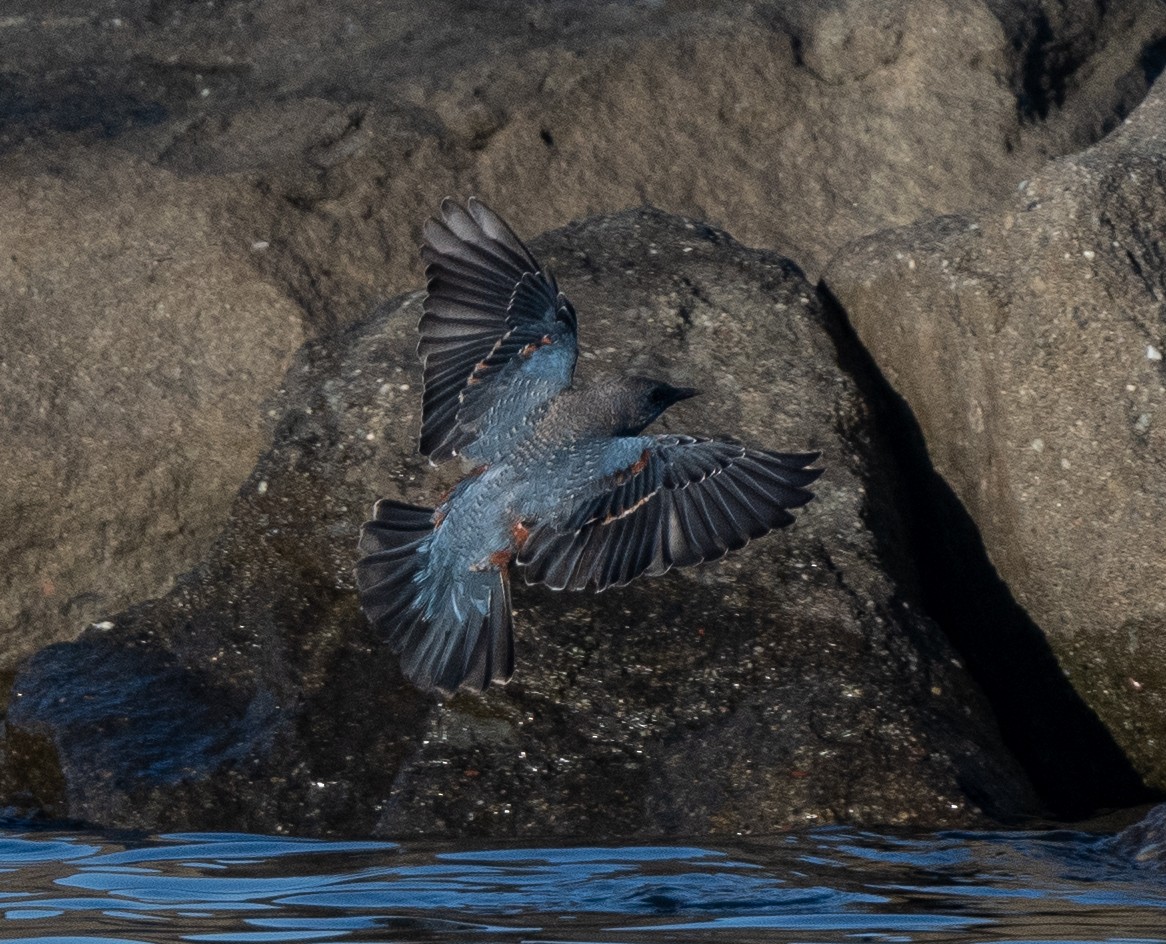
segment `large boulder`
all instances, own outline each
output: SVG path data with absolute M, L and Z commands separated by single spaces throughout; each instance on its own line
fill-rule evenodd
M 1074 689 L 1103 723 L 1147 785 L 1166 790 L 1166 382 L 1166 84 L 1160 81 L 1144 104 L 1110 138 L 1079 156 L 1057 161 L 1027 181 L 999 208 L 973 215 L 953 216 L 872 237 L 845 249 L 824 277 L 886 377 L 917 416 L 931 459 L 975 522 L 998 572 L 1044 637 Z M 1001 639 L 994 659 L 1009 673 L 1011 639 Z
M 378 496 L 432 503 L 456 473 L 415 456 L 421 390 L 415 349 L 419 295 L 396 302 L 349 331 L 306 346 L 286 379 L 276 440 L 239 494 L 215 551 L 162 599 L 138 606 L 32 657 L 15 680 L 3 738 L 7 801 L 109 826 L 403 835 L 583 835 L 738 834 L 812 823 L 967 825 L 1036 808 L 1027 780 L 1000 743 L 992 716 L 937 628 L 920 610 L 894 499 L 891 459 L 869 426 L 865 403 L 837 359 L 830 319 L 797 269 L 778 256 L 744 248 L 706 226 L 644 209 L 576 225 L 535 243 L 581 311 L 582 376 L 603 369 L 650 371 L 703 389 L 703 396 L 670 412 L 660 428 L 735 436 L 772 447 L 821 450 L 826 472 L 796 524 L 719 563 L 602 594 L 558 594 L 516 583 L 518 672 L 509 687 L 443 700 L 414 691 L 358 611 L 351 576 L 358 526 Z
M 0 163 L 0 337 L 0 562 L 0 665 L 8 665 L 43 644 L 75 636 L 88 621 L 169 589 L 175 576 L 205 554 L 229 509 L 231 497 L 267 442 L 270 423 L 261 406 L 278 385 L 302 339 L 300 310 L 283 292 L 260 277 L 250 262 L 251 243 L 223 238 L 213 192 L 127 155 L 100 154 L 61 168 L 43 151 L 37 160 Z

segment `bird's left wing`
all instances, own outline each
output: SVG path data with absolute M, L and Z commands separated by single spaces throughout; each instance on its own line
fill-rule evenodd
M 441 205 L 441 218 L 426 222 L 421 256 L 427 264 L 427 296 L 419 326 L 421 337 L 417 351 L 423 363 L 424 390 L 420 452 L 437 462 L 458 455 L 489 462 L 505 446 L 505 433 L 570 385 L 577 357 L 576 315 L 569 301 L 558 290 L 556 282 L 498 215 L 472 197 L 464 207 L 447 198 Z
M 644 451 L 625 469 L 609 478 L 600 494 L 583 503 L 566 523 L 534 525 L 516 558 L 530 583 L 542 583 L 554 589 L 597 589 L 624 585 L 641 574 L 658 575 L 672 568 L 713 560 L 776 528 L 790 524 L 795 519 L 789 510 L 804 505 L 814 497 L 807 488 L 823 471 L 807 467 L 818 458 L 818 453 L 786 454 L 751 449 L 734 442 L 670 435 L 639 437 Z

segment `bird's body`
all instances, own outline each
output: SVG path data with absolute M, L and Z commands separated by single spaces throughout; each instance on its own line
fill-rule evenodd
M 788 511 L 813 497 L 805 488 L 820 472 L 807 467 L 816 454 L 784 454 L 748 449 L 733 441 L 641 433 L 668 406 L 696 392 L 644 377 L 607 378 L 584 388 L 574 385 L 576 314 L 551 277 L 496 215 L 473 199 L 465 209 L 448 200 L 443 206 L 443 221 L 430 221 L 422 254 L 428 263 L 429 287 L 419 349 L 425 368 L 421 451 L 437 461 L 458 456 L 475 467 L 434 510 L 382 499 L 362 533 L 357 579 L 364 611 L 402 654 L 403 672 L 421 688 L 452 691 L 462 687 L 480 690 L 510 677 L 514 664 L 509 585 L 510 566 L 522 566 L 528 580 L 557 589 L 604 588 L 720 556 L 793 519 Z

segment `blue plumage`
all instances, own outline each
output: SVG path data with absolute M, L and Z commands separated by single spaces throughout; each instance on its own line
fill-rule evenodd
M 523 567 L 527 580 L 558 589 L 604 588 L 718 557 L 794 519 L 789 510 L 810 501 L 816 454 L 785 454 L 753 449 L 725 440 L 641 434 L 670 405 L 696 392 L 644 377 L 610 378 L 581 389 L 571 383 L 578 354 L 576 313 L 557 285 L 500 217 L 472 197 L 465 207 L 446 199 L 440 220 L 429 220 L 424 230 L 428 293 L 419 327 L 424 386 L 420 451 L 436 462 L 459 456 L 476 467 L 435 510 L 382 499 L 362 531 L 356 575 L 363 610 L 402 656 L 402 670 L 419 688 L 451 692 L 462 687 L 479 691 L 509 678 L 515 668 L 508 573 L 512 565 Z

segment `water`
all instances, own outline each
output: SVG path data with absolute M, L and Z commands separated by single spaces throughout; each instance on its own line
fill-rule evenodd
M 1108 837 L 1065 831 L 1034 833 L 945 833 L 922 837 L 892 836 L 841 829 L 822 829 L 760 841 L 608 847 L 495 846 L 468 850 L 435 845 L 310 840 L 227 834 L 177 834 L 132 841 L 90 833 L 0 832 L 0 939 L 9 941 L 168 942 L 626 942 L 630 944 L 673 942 L 1035 942 L 1060 941 L 1166 942 L 1166 870 L 1129 860 Z

